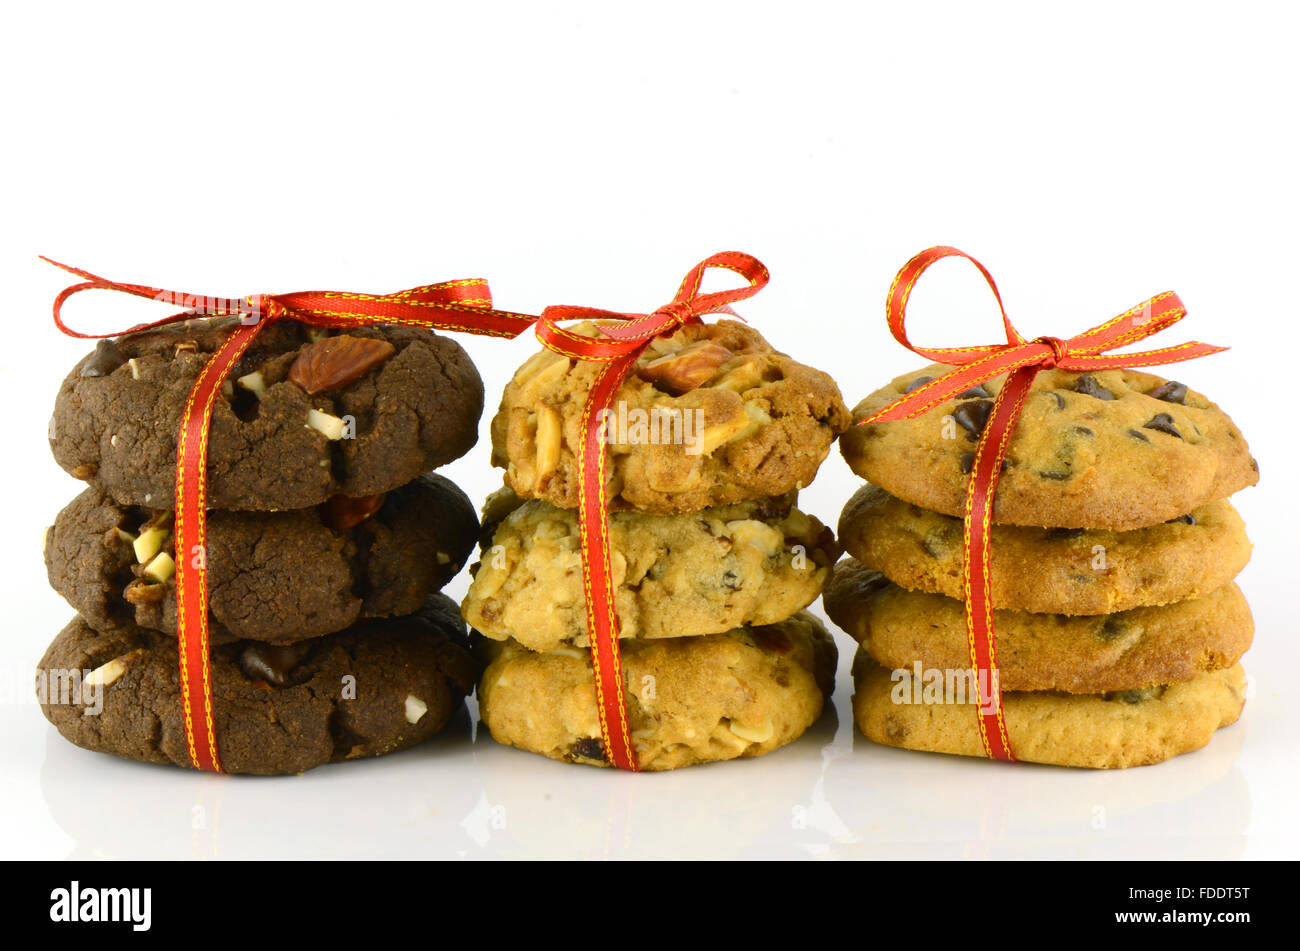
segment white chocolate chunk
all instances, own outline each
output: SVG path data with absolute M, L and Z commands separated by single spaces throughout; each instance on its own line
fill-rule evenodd
M 175 572 L 175 564 L 173 559 L 168 553 L 161 551 L 144 567 L 143 576 L 159 583 L 165 582 L 171 578 Z
M 260 371 L 255 371 L 246 375 L 237 378 L 236 382 L 238 386 L 251 392 L 259 399 L 263 397 L 266 391 L 266 385 L 263 377 Z
M 315 409 L 310 409 L 307 414 L 306 425 L 320 432 L 329 440 L 341 440 L 345 431 L 344 421 L 340 418 Z
M 132 378 L 136 380 L 140 379 L 140 370 L 138 362 L 136 358 L 132 358 L 127 361 L 131 372 Z
M 133 541 L 135 556 L 138 564 L 149 564 L 161 549 L 169 533 L 167 528 L 160 526 L 145 528 Z
M 408 723 L 415 724 L 419 722 L 427 712 L 427 704 L 413 695 L 407 695 L 405 702 L 405 716 Z

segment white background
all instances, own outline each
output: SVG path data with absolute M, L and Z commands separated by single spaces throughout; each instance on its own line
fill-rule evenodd
M 1298 320 L 1295 298 L 1297 196 L 1295 8 L 1276 4 L 762 4 L 225 4 L 203 8 L 177 4 L 8 5 L 1 42 L 4 344 L 0 349 L 3 463 L 0 849 L 5 856 L 1058 856 L 1297 856 L 1295 549 Z M 33 664 L 71 612 L 44 584 L 40 530 L 79 489 L 49 458 L 44 429 L 59 379 L 87 347 L 55 332 L 48 305 L 67 279 L 35 258 L 41 252 L 117 279 L 218 295 L 313 289 L 383 291 L 457 277 L 489 276 L 499 306 L 533 312 L 553 302 L 645 311 L 667 300 L 685 269 L 715 249 L 749 250 L 770 266 L 773 283 L 741 311 L 778 347 L 835 375 L 849 404 L 919 361 L 886 335 L 882 300 L 895 270 L 918 249 L 952 243 L 981 258 L 999 279 L 1012 318 L 1027 335 L 1075 333 L 1165 288 L 1179 291 L 1192 315 L 1160 340 L 1205 339 L 1233 350 L 1171 371 L 1234 414 L 1260 461 L 1264 481 L 1237 499 L 1257 547 L 1241 582 L 1257 611 L 1257 643 L 1245 660 L 1255 688 L 1242 720 L 1203 751 L 1160 766 L 1103 774 L 886 751 L 853 736 L 845 664 L 831 715 L 796 745 L 764 759 L 638 777 L 557 764 L 471 736 L 471 716 L 419 751 L 270 781 L 202 776 L 89 754 L 61 741 L 30 699 Z M 948 261 L 915 294 L 913 339 L 944 345 L 997 340 L 996 310 L 973 269 Z M 114 330 L 164 313 L 149 303 L 104 294 L 76 298 L 69 315 L 86 329 Z M 510 373 L 536 343 L 466 340 L 494 403 Z M 803 506 L 829 523 L 859 482 L 833 452 Z M 499 483 L 485 439 L 447 471 L 478 501 Z

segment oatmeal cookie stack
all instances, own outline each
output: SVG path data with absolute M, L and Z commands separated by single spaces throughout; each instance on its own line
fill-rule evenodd
M 818 597 L 838 553 L 831 531 L 796 507 L 796 491 L 810 482 L 850 417 L 830 377 L 776 352 L 759 334 L 738 322 L 694 323 L 653 341 L 617 394 L 606 425 L 607 479 L 612 577 L 620 626 L 625 699 L 633 745 L 642 769 L 663 769 L 767 753 L 797 738 L 818 718 L 831 689 L 836 655 L 832 638 L 804 608 Z M 544 350 L 525 362 L 508 385 L 492 425 L 493 463 L 504 468 L 506 488 L 492 497 L 485 510 L 484 552 L 461 611 L 481 640 L 485 671 L 477 688 L 481 717 L 497 741 L 565 761 L 606 766 L 592 675 L 577 512 L 579 473 L 576 460 L 586 399 L 601 366 Z M 571 329 L 592 337 L 598 330 L 589 323 Z
M 1010 441 L 993 511 L 990 577 L 1007 732 L 1014 755 L 1026 761 L 1104 768 L 1151 764 L 1204 746 L 1217 729 L 1237 720 L 1245 700 L 1245 676 L 1238 660 L 1251 643 L 1254 622 L 1234 578 L 1249 559 L 1250 544 L 1229 495 L 1258 481 L 1258 469 L 1239 430 L 1215 404 L 1181 384 L 1129 369 L 1083 374 L 1052 370 L 1038 373 Z M 836 565 L 824 599 L 829 616 L 861 644 L 855 663 L 855 718 L 864 735 L 878 743 L 918 750 L 981 756 L 963 605 L 963 504 L 976 444 L 1004 378 L 996 378 L 912 420 L 854 426 L 840 446 L 853 471 L 868 480 L 843 510 L 838 533 L 849 556 Z M 898 378 L 854 408 L 859 420 L 948 369 L 934 366 Z
M 473 548 L 479 525 L 471 502 L 452 482 L 428 471 L 461 456 L 474 444 L 483 404 L 483 385 L 467 355 L 453 340 L 416 328 L 377 326 L 335 334 L 284 321 L 263 329 L 230 376 L 212 412 L 208 453 L 208 519 L 205 551 L 177 552 L 173 530 L 177 433 L 183 408 L 200 370 L 238 324 L 237 318 L 200 319 L 102 342 L 73 369 L 60 388 L 50 429 L 50 445 L 60 466 L 89 484 L 47 531 L 44 550 L 50 583 L 79 613 L 42 658 L 37 682 L 44 712 L 66 738 L 83 747 L 140 760 L 190 765 L 180 694 L 176 625 L 175 567 L 181 557 L 206 565 L 214 720 L 222 766 L 227 772 L 295 773 L 322 763 L 395 751 L 422 741 L 443 728 L 478 676 L 456 604 L 438 592 L 457 572 Z M 51 691 L 50 684 L 73 681 L 78 690 Z

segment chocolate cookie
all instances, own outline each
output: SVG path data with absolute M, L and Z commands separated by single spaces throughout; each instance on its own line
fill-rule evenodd
M 1089 374 L 1047 369 L 1036 376 L 1009 444 L 994 508 L 994 521 L 1014 525 L 1129 530 L 1166 522 L 1258 482 L 1258 468 L 1240 431 L 1219 407 L 1184 385 L 1134 370 L 1111 370 Z M 841 453 L 855 472 L 891 494 L 932 511 L 961 517 L 976 441 L 1005 377 L 999 377 L 912 420 L 852 426 L 841 442 Z M 854 420 L 863 420 L 925 379 L 939 376 L 949 368 L 936 365 L 899 377 L 861 402 L 854 410 Z
M 607 440 L 606 495 L 612 510 L 631 508 L 652 513 L 679 513 L 756 498 L 778 496 L 809 485 L 835 438 L 847 427 L 850 418 L 833 379 L 774 350 L 757 332 L 737 322 L 724 320 L 709 324 L 691 324 L 652 342 L 616 395 L 605 433 Z M 508 384 L 492 424 L 493 464 L 506 470 L 505 483 L 522 497 L 544 499 L 561 508 L 577 508 L 579 476 L 576 459 L 587 396 L 604 363 L 576 361 L 545 349 L 527 361 Z M 572 327 L 573 332 L 596 335 L 594 323 Z
M 707 762 L 762 755 L 793 741 L 817 720 L 832 689 L 837 656 L 834 641 L 812 615 L 802 611 L 788 620 L 762 627 L 742 628 L 723 634 L 655 641 L 630 641 L 621 648 L 629 726 L 640 769 L 661 770 Z M 567 762 L 606 766 L 598 720 L 589 651 L 566 647 L 543 653 L 529 651 L 514 642 L 483 641 L 479 643 L 486 667 L 478 688 L 479 713 L 496 741 Z
M 418 328 L 379 325 L 336 334 L 285 321 L 264 329 L 238 364 L 213 409 L 208 448 L 209 507 L 217 509 L 269 511 L 310 507 L 336 495 L 365 496 L 389 491 L 464 454 L 474 445 L 483 404 L 483 384 L 465 351 L 452 339 Z M 234 318 L 212 318 L 103 341 L 75 367 L 60 388 L 50 429 L 50 444 L 57 462 L 74 476 L 98 483 L 118 502 L 160 508 L 174 506 L 174 472 L 179 421 L 193 383 L 210 356 L 238 324 Z
M 1120 768 L 1157 763 L 1206 746 L 1216 730 L 1237 721 L 1245 702 L 1245 675 L 1239 663 L 1227 669 L 1207 673 L 1185 683 L 1105 695 L 1074 695 L 1049 692 L 1007 692 L 1003 698 L 1006 729 L 1015 756 L 1021 761 L 1091 768 Z M 896 702 L 901 698 L 917 699 L 910 673 L 893 674 L 860 651 L 854 662 L 855 695 L 852 702 L 856 724 L 868 739 L 888 746 L 969 756 L 984 756 L 974 704 L 963 702 Z
M 464 628 L 453 601 L 435 594 L 418 615 L 394 619 L 364 621 L 345 631 L 285 648 L 244 641 L 213 648 L 211 666 L 215 725 L 222 764 L 228 773 L 296 774 L 324 763 L 385 754 L 410 747 L 439 732 L 472 687 L 479 668 L 464 646 Z M 190 766 L 179 693 L 177 648 L 174 639 L 133 626 L 101 635 L 78 617 L 57 636 L 38 666 L 37 691 L 45 715 L 66 739 L 84 748 L 135 760 Z
M 209 513 L 206 567 L 214 642 L 248 637 L 275 644 L 290 643 L 345 629 L 361 618 L 411 614 L 458 572 L 475 544 L 479 525 L 471 503 L 461 490 L 444 477 L 429 474 L 386 494 L 357 499 L 339 496 L 315 508 L 275 513 L 214 512 Z M 50 583 L 91 625 L 101 630 L 132 623 L 166 633 L 175 633 L 174 537 L 171 532 L 171 512 L 117 504 L 99 487 L 88 488 L 60 513 L 46 538 L 45 557 Z
M 1218 500 L 1165 523 L 1125 532 L 1078 529 L 1052 529 L 1007 525 L 994 526 L 991 537 L 990 584 L 995 607 L 1026 611 L 1076 615 L 1104 614 L 1196 598 L 1223 587 L 1237 575 L 1249 560 L 1251 549 L 1243 521 L 1227 500 Z M 838 527 L 839 541 L 858 561 L 905 588 L 963 598 L 963 520 L 925 510 L 869 485 L 860 488 L 844 508 Z
M 831 530 L 794 507 L 794 494 L 778 499 L 759 500 L 679 515 L 646 515 L 634 512 L 615 512 L 610 518 L 612 579 L 622 638 L 657 639 L 722 633 L 745 624 L 771 624 L 789 617 L 818 598 L 838 551 Z M 565 644 L 584 647 L 589 645 L 577 514 L 535 499 L 514 510 L 499 523 L 492 546 L 485 551 L 463 605 L 463 617 L 479 632 L 498 641 L 511 638 L 530 650 L 549 650 Z
M 1251 645 L 1254 627 L 1247 601 L 1234 583 L 1202 597 L 1159 607 L 1146 607 L 1104 616 L 1067 616 L 1004 610 L 995 611 L 1000 675 L 1004 689 L 1020 691 L 1058 690 L 1070 693 L 1087 694 L 1190 681 L 1204 673 L 1231 667 Z M 903 590 L 848 557 L 837 564 L 823 600 L 829 618 L 859 642 L 875 661 L 891 668 L 910 668 L 918 661 L 925 670 L 962 670 L 970 667 L 963 603 L 943 596 Z

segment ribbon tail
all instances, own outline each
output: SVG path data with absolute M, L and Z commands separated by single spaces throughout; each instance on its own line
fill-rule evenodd
M 181 416 L 176 465 L 175 532 L 175 587 L 177 594 L 177 629 L 181 694 L 188 751 L 193 765 L 202 771 L 223 772 L 218 747 L 214 720 L 209 657 L 210 652 L 206 576 L 206 459 L 211 410 L 225 379 L 257 335 L 272 321 L 264 320 L 239 327 L 205 364 L 188 396 Z
M 605 412 L 637 357 L 634 352 L 604 366 L 591 390 L 584 411 L 584 427 L 577 460 L 580 474 L 579 511 L 582 562 L 589 638 L 598 713 L 605 755 L 609 764 L 624 770 L 637 771 L 639 767 L 631 742 L 624 698 L 624 682 L 619 645 L 619 626 L 611 578 L 608 520 L 605 497 Z
M 970 660 L 978 704 L 977 723 L 986 757 L 1015 762 L 1006 728 L 996 649 L 996 636 L 990 579 L 990 537 L 996 489 L 1007 448 L 1037 370 L 1034 365 L 1013 370 L 998 395 L 978 444 L 967 490 L 964 515 L 965 538 L 963 568 L 966 622 Z

